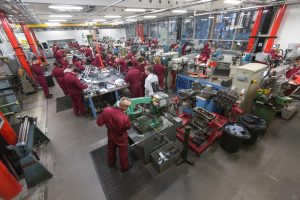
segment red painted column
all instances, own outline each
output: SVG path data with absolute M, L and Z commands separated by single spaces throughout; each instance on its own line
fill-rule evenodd
M 32 36 L 34 40 L 35 46 L 38 47 L 39 42 L 38 41 L 34 31 L 32 30 L 30 31 Z M 41 58 L 42 57 L 44 60 L 46 64 L 47 62 L 46 58 L 43 52 L 43 50 L 39 50 L 39 48 L 36 49 L 40 51 Z
M 265 52 L 269 52 L 270 48 L 271 50 L 274 43 L 275 39 L 274 37 L 276 37 L 278 31 L 283 17 L 287 6 L 285 5 L 281 5 L 278 11 L 275 19 L 273 24 L 269 35 L 272 38 L 269 38 L 265 46 L 264 51 Z M 297 20 L 296 18 L 295 20 Z
M 96 49 L 99 56 L 98 56 L 101 68 L 105 67 L 104 66 L 103 62 L 101 56 L 102 58 L 101 54 L 101 50 L 98 42 L 96 37 L 96 33 L 95 32 L 97 31 L 93 30 L 92 32 L 93 34 L 93 38 L 96 43 Z
M 31 34 L 29 29 L 25 23 L 22 23 L 20 24 L 22 29 L 24 33 L 28 43 L 32 51 L 36 56 L 38 59 L 40 64 L 42 64 L 42 62 L 38 53 L 36 45 Z
M 254 46 L 254 45 L 256 38 L 254 38 L 256 35 L 257 37 L 257 35 L 260 25 L 263 14 L 263 10 L 264 10 L 263 8 L 259 8 L 254 24 L 252 29 L 248 43 L 247 50 L 245 51 L 249 53 L 253 50 Z
M 4 164 L 3 164 L 0 159 L 0 198 L 6 200 L 10 200 L 17 196 L 22 190 L 22 187 L 16 179 L 9 171 Z
M 36 80 L 32 73 L 29 65 L 26 59 L 26 57 L 22 49 L 19 44 L 17 39 L 6 17 L 4 12 L 2 11 L 0 11 L 0 20 L 2 24 L 3 29 L 5 32 L 13 48 L 18 59 L 22 66 L 30 77 L 34 80 Z

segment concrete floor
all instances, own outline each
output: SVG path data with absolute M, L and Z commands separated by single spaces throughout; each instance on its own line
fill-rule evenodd
M 300 116 L 298 112 L 291 120 L 275 119 L 265 136 L 255 145 L 250 147 L 244 146 L 237 154 L 229 154 L 223 151 L 217 143 L 212 146 L 199 157 L 194 157 L 196 166 L 182 165 L 177 167 L 175 166 L 159 176 L 142 191 L 132 198 L 137 200 L 142 199 L 146 200 L 150 199 L 177 200 L 187 199 L 228 200 L 300 200 L 300 143 Z M 71 109 L 56 114 L 56 97 L 64 96 L 57 86 L 50 89 L 55 98 L 46 101 L 42 96 L 42 92 L 31 96 L 33 105 L 42 105 L 30 108 L 32 112 L 39 108 L 38 116 L 48 130 L 48 136 L 51 140 L 45 151 L 47 167 L 55 176 L 45 184 L 45 199 L 52 200 L 104 200 L 105 196 L 93 165 L 89 152 L 105 144 L 106 140 L 106 130 L 97 126 L 94 120 L 84 117 L 75 117 Z M 39 196 L 26 199 L 43 199 Z M 43 116 L 46 111 L 47 117 Z

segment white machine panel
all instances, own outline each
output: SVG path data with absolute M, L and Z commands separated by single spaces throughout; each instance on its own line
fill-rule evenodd
M 259 84 L 261 81 L 263 77 L 265 72 L 267 71 L 268 67 L 267 65 L 258 63 L 250 63 L 236 68 L 236 73 L 233 79 L 233 86 L 237 87 L 238 92 L 239 92 L 243 89 L 248 90 L 248 89 L 250 86 L 252 81 L 256 81 Z

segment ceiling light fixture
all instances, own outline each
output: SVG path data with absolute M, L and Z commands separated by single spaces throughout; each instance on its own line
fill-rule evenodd
M 103 17 L 107 18 L 116 19 L 117 18 L 121 18 L 121 16 L 117 15 L 106 15 Z
M 137 17 L 139 15 L 135 15 L 133 16 L 125 17 L 128 19 Z
M 173 12 L 171 13 L 186 13 L 188 11 L 186 10 L 182 10 L 176 9 L 171 11 Z
M 125 11 L 128 12 L 144 12 L 147 10 L 145 9 L 131 8 L 126 8 Z
M 68 20 L 64 19 L 52 19 L 47 21 L 51 22 L 66 22 Z
M 63 5 L 51 5 L 48 7 L 52 9 L 65 10 L 81 10 L 84 8 L 80 6 Z
M 105 19 L 93 19 L 93 22 L 104 22 L 108 20 Z
M 70 18 L 73 16 L 71 15 L 49 15 L 50 18 Z
M 144 18 L 151 19 L 156 18 L 158 16 L 151 15 L 147 15 L 145 16 L 144 17 Z
M 138 20 L 134 18 L 129 18 L 131 19 L 126 19 L 127 22 L 136 22 Z
M 212 16 L 207 17 L 210 19 L 214 19 L 216 17 Z
M 224 3 L 226 4 L 230 4 L 237 5 L 242 3 L 242 1 L 238 0 L 225 0 Z
M 48 26 L 60 26 L 62 24 L 58 23 L 44 23 Z

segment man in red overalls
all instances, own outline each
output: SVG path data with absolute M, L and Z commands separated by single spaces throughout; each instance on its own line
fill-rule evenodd
M 32 62 L 31 69 L 35 76 L 37 80 L 37 81 L 42 88 L 45 96 L 47 98 L 52 98 L 53 96 L 53 94 L 49 94 L 49 91 L 46 79 L 44 76 L 44 68 L 39 64 L 38 64 L 39 62 L 36 56 L 33 56 L 32 58 Z
M 93 55 L 92 50 L 88 45 L 85 50 L 85 54 L 87 58 L 88 56 L 91 60 L 93 57 Z
M 69 93 L 69 95 L 72 101 L 74 112 L 75 115 L 77 116 L 82 115 L 80 116 L 85 115 L 86 111 L 84 105 L 82 93 L 83 90 L 87 88 L 87 85 L 84 84 L 80 82 L 81 81 L 77 78 L 77 74 L 80 73 L 80 70 L 76 68 L 73 68 L 72 71 L 65 74 L 64 79 L 66 87 Z
M 128 108 L 132 104 L 129 98 L 123 97 L 118 101 L 116 106 L 110 107 L 105 108 L 99 116 L 98 115 L 97 122 L 98 126 L 106 125 L 108 137 L 108 145 L 107 149 L 108 163 L 110 167 L 114 166 L 116 162 L 116 152 L 118 147 L 119 152 L 119 156 L 122 173 L 126 171 L 130 168 L 128 158 L 128 135 L 127 130 L 131 128 L 131 123 L 129 117 L 124 113 Z
M 52 76 L 55 77 L 56 80 L 59 85 L 63 91 L 65 95 L 68 95 L 68 92 L 66 86 L 65 88 L 64 77 L 64 69 L 60 67 L 58 63 L 53 63 L 54 67 L 52 71 Z
M 138 68 L 137 69 L 133 67 L 133 63 L 131 61 L 127 63 L 127 65 L 129 68 L 129 69 L 125 77 L 125 81 L 127 84 L 128 82 L 130 86 L 129 89 L 131 93 L 132 98 L 142 97 L 141 79 L 142 75 Z
M 159 82 L 159 85 L 163 90 L 164 86 L 165 71 L 165 67 L 161 64 L 161 61 L 159 57 L 156 57 L 154 62 L 156 63 L 153 66 L 153 70 L 155 75 L 156 74 L 158 78 Z
M 67 58 L 66 55 L 67 54 L 64 54 L 62 59 L 60 59 L 60 65 L 63 66 L 61 67 L 65 69 L 69 67 L 69 63 Z

